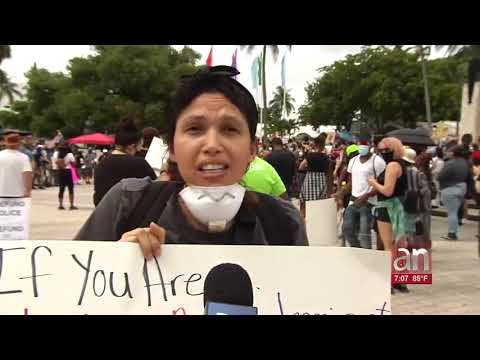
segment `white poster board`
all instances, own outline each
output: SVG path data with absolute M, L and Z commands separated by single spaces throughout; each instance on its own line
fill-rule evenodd
M 159 137 L 154 137 L 150 146 L 147 152 L 145 159 L 154 170 L 160 170 L 168 158 L 168 147 Z
M 306 228 L 310 246 L 337 246 L 339 245 L 337 233 L 337 211 L 335 201 L 333 198 L 321 200 L 309 201 L 306 202 Z
M 213 267 L 222 263 L 234 263 L 240 265 L 248 272 L 253 284 L 254 303 L 260 315 L 269 314 L 390 314 L 390 266 L 388 253 L 354 248 L 256 246 L 165 245 L 159 258 L 145 262 L 138 244 L 111 242 L 61 241 L 6 241 L 0 243 L 1 272 L 0 283 L 0 314 L 185 314 L 190 315 L 203 313 L 203 283 L 206 276 Z
M 31 205 L 31 198 L 0 198 L 0 240 L 25 240 L 30 238 L 30 227 Z

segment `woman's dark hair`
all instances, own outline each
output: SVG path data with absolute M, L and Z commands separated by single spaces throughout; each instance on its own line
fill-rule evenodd
M 463 145 L 470 146 L 473 141 L 473 137 L 472 134 L 468 133 L 466 134 L 464 134 L 461 139 L 461 142 Z
M 379 144 L 386 136 L 382 134 L 376 134 L 375 136 L 374 134 L 373 140 L 373 144 L 375 148 L 378 147 Z
M 135 124 L 134 119 L 130 117 L 122 119 L 117 126 L 115 133 L 115 145 L 119 145 L 125 147 L 134 144 L 138 144 L 142 136 L 139 130 Z
M 61 159 L 65 158 L 68 153 L 71 152 L 69 146 L 65 144 L 64 144 L 58 147 L 58 158 Z
M 185 183 L 185 182 L 178 169 L 177 163 L 172 161 L 169 158 L 167 161 L 167 165 L 166 172 L 167 172 L 169 176 L 171 181 L 175 181 Z
M 436 156 L 441 159 L 445 158 L 444 157 L 444 155 L 443 148 L 441 146 L 438 146 L 436 149 Z
M 159 135 L 159 130 L 153 127 L 147 127 L 142 130 L 143 140 L 143 145 L 145 148 L 149 148 L 154 137 L 160 136 Z
M 203 94 L 208 93 L 220 93 L 226 97 L 231 103 L 235 105 L 246 118 L 252 142 L 255 141 L 255 136 L 258 119 L 258 111 L 255 101 L 249 91 L 242 85 L 231 77 L 238 74 L 238 71 L 231 74 L 224 70 L 234 69 L 224 66 L 220 66 L 212 68 L 203 68 L 193 75 L 180 80 L 177 88 L 172 95 L 166 110 L 165 120 L 166 124 L 166 134 L 168 146 L 172 146 L 177 121 L 182 111 L 192 103 L 194 99 Z
M 273 146 L 279 146 L 283 147 L 283 142 L 280 138 L 276 137 L 272 139 L 271 144 Z
M 316 147 L 322 149 L 326 146 L 325 145 L 326 140 L 324 136 L 321 135 L 315 138 L 314 138 L 313 142 Z
M 461 145 L 456 145 L 458 146 L 452 147 L 454 148 L 450 150 L 453 152 L 454 157 L 460 157 L 465 158 L 465 150 L 466 152 L 465 146 Z

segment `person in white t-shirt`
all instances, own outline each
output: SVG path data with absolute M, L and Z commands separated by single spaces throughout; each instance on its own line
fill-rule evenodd
M 27 155 L 19 151 L 20 145 L 20 134 L 17 132 L 12 130 L 3 132 L 6 148 L 6 149 L 0 152 L 0 197 L 31 197 L 32 185 L 32 169 L 30 161 Z
M 360 247 L 370 249 L 372 248 L 371 239 L 371 227 L 373 219 L 372 209 L 376 201 L 376 192 L 368 182 L 369 177 L 376 177 L 384 171 L 386 167 L 385 161 L 379 156 L 370 152 L 370 146 L 368 142 L 361 142 L 358 146 L 359 155 L 349 161 L 347 171 L 349 176 L 346 191 L 351 191 L 351 199 L 345 211 L 343 221 L 343 234 L 351 247 Z

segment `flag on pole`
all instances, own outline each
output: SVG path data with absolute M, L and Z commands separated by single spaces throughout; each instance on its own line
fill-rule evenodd
M 282 111 L 282 115 L 287 116 L 285 107 L 286 103 L 286 95 L 287 91 L 286 86 L 286 73 L 285 58 L 286 54 L 283 55 L 281 66 L 281 72 L 282 84 L 283 92 Z
M 206 64 L 210 67 L 214 66 L 213 65 L 213 45 L 210 50 L 209 54 L 207 58 Z
M 262 85 L 263 81 L 262 72 L 263 65 L 262 67 L 263 62 L 262 57 L 263 52 L 259 54 L 258 59 L 258 64 L 259 68 L 258 69 L 259 85 Z
M 251 69 L 252 83 L 252 87 L 255 89 L 257 89 L 259 85 L 259 66 L 258 57 L 256 57 L 253 61 Z
M 263 100 L 262 96 L 260 96 L 262 81 L 262 60 L 261 53 L 259 56 L 254 59 L 252 65 L 251 70 L 252 82 L 252 86 L 256 91 L 255 98 L 256 96 L 256 101 L 260 108 L 263 108 Z
M 236 69 L 238 70 L 237 63 L 237 50 L 238 50 L 236 47 L 234 54 L 232 56 L 232 64 L 231 66 Z M 237 78 L 237 76 L 234 76 L 235 81 Z

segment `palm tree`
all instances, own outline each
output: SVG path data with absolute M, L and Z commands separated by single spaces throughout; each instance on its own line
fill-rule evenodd
M 295 101 L 291 95 L 289 89 L 285 90 L 282 86 L 278 86 L 275 91 L 273 97 L 273 99 L 269 102 L 269 106 L 272 108 L 279 109 L 281 113 L 283 109 L 283 105 L 285 105 L 285 112 L 286 112 L 287 116 L 290 115 L 291 112 L 295 110 L 295 106 L 294 105 Z M 285 97 L 285 104 L 284 103 L 284 95 Z
M 0 65 L 3 60 L 11 57 L 11 50 L 9 45 L 0 45 Z
M 10 81 L 10 80 L 6 74 L 6 73 L 0 70 L 0 100 L 4 98 L 5 97 L 7 97 L 10 104 L 14 101 L 14 96 L 21 96 L 22 94 L 18 89 L 18 85 L 15 83 Z
M 437 45 L 435 46 L 436 50 L 442 50 L 446 48 L 446 54 L 449 56 L 460 56 L 458 57 L 464 56 L 470 58 L 476 57 L 480 57 L 480 45 Z
M 263 102 L 265 108 L 266 106 L 267 102 L 266 73 L 266 55 L 267 47 L 269 48 L 272 54 L 275 63 L 278 58 L 279 52 L 280 52 L 279 45 L 263 45 L 262 58 L 262 75 L 261 73 L 262 81 L 262 88 Z M 247 53 L 251 53 L 258 45 L 240 45 L 241 50 L 246 49 Z M 265 126 L 264 120 L 266 115 L 262 111 L 262 122 Z M 289 51 L 290 49 L 291 51 L 292 45 L 286 45 Z
M 472 103 L 472 99 L 475 83 L 478 79 L 477 74 L 480 73 L 480 45 L 436 45 L 436 49 L 440 50 L 446 47 L 446 52 L 448 56 L 453 56 L 465 59 L 468 63 L 468 104 Z M 458 126 L 457 131 L 458 133 Z

